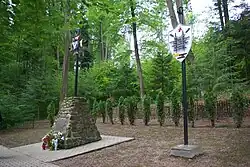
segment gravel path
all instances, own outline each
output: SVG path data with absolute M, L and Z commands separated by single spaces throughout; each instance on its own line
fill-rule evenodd
M 183 143 L 183 131 L 182 127 L 174 127 L 171 122 L 162 127 L 159 126 L 156 120 L 150 122 L 150 126 L 144 126 L 141 120 L 137 120 L 135 126 L 126 125 L 122 126 L 117 121 L 115 125 L 100 123 L 99 119 L 97 125 L 101 134 L 106 135 L 130 137 L 135 137 L 134 141 L 129 142 L 107 148 L 94 152 L 81 155 L 68 159 L 52 162 L 61 167 L 145 167 L 250 167 L 250 119 L 245 119 L 244 128 L 237 129 L 233 128 L 230 120 L 220 121 L 220 123 L 217 122 L 217 128 L 209 128 L 209 121 L 196 121 L 196 128 L 189 128 L 189 144 L 200 144 L 205 152 L 205 154 L 192 160 L 170 157 L 169 154 L 171 147 Z M 5 131 L 0 131 L 0 144 L 9 147 L 15 147 L 27 144 L 36 143 L 40 141 L 43 136 L 49 129 L 45 123 L 40 123 L 33 129 L 16 129 Z
M 46 163 L 34 158 L 30 157 L 19 152 L 14 151 L 0 145 L 0 167 L 60 167 L 58 166 L 50 163 Z
M 250 167 L 250 129 L 248 128 L 237 129 L 229 128 L 231 129 L 223 128 L 199 128 L 189 129 L 189 144 L 197 144 L 201 145 L 206 154 L 192 160 L 188 160 L 172 157 L 169 156 L 170 148 L 176 145 L 183 143 L 183 128 L 167 127 L 160 127 L 156 124 L 146 127 L 142 123 L 137 121 L 137 126 L 131 126 L 128 125 L 122 126 L 118 124 L 113 125 L 107 124 L 98 124 L 98 128 L 102 133 L 107 135 L 128 136 L 135 137 L 136 140 L 95 152 L 78 156 L 73 158 L 55 162 L 55 164 L 64 167 L 141 167 L 183 167 L 181 166 L 190 167 L 237 167 Z

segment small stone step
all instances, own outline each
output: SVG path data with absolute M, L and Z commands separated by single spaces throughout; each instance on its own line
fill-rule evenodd
M 196 156 L 203 154 L 203 152 L 200 146 L 196 145 L 178 145 L 174 147 L 171 150 L 170 155 L 180 157 L 186 158 L 190 158 L 190 159 L 195 157 Z

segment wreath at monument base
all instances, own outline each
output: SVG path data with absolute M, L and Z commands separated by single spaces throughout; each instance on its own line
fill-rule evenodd
M 44 150 L 48 149 L 52 151 L 53 150 L 64 149 L 64 140 L 65 138 L 63 133 L 59 132 L 54 132 L 54 133 L 51 131 L 42 138 L 42 149 Z

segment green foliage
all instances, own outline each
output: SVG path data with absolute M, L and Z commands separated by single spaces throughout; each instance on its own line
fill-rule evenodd
M 57 111 L 62 81 L 61 75 L 62 71 L 64 52 L 69 49 L 64 44 L 70 41 L 65 40 L 65 31 L 73 31 L 78 27 L 84 41 L 84 47 L 80 55 L 79 88 L 79 95 L 89 99 L 89 111 L 93 111 L 94 99 L 102 102 L 97 105 L 105 123 L 105 100 L 111 96 L 116 106 L 121 95 L 126 98 L 139 95 L 139 86 L 134 57 L 131 57 L 130 43 L 126 36 L 131 32 L 130 24 L 136 20 L 138 30 L 145 34 L 138 40 L 142 41 L 139 49 L 141 53 L 140 57 L 142 61 L 143 74 L 145 85 L 145 92 L 154 99 L 159 91 L 163 92 L 167 100 L 171 100 L 179 108 L 179 95 L 173 95 L 171 90 L 180 89 L 181 72 L 180 64 L 169 55 L 163 33 L 168 28 L 165 1 L 137 1 L 136 18 L 131 18 L 130 1 L 95 0 L 91 1 L 72 1 L 68 4 L 64 1 L 43 1 L 39 0 L 34 3 L 30 1 L 13 1 L 13 5 L 9 1 L 3 0 L 0 6 L 0 83 L 1 90 L 0 95 L 0 110 L 6 128 L 28 121 L 47 118 L 47 107 L 51 101 L 55 101 L 55 111 Z M 216 96 L 228 96 L 235 84 L 242 85 L 246 91 L 250 81 L 250 59 L 249 54 L 250 50 L 249 29 L 250 25 L 247 5 L 241 7 L 243 11 L 238 19 L 231 20 L 223 31 L 210 27 L 204 37 L 193 41 L 192 49 L 196 60 L 187 66 L 188 92 L 194 99 L 203 98 L 203 92 L 209 90 Z M 69 71 L 67 96 L 72 96 L 74 89 L 74 57 L 69 55 Z M 132 99 L 127 106 L 131 124 L 135 120 L 136 106 Z M 195 16 L 191 11 L 187 11 L 186 20 L 191 24 L 195 23 Z M 177 118 L 179 118 L 179 109 L 175 109 Z M 183 3 L 187 6 L 188 0 Z M 145 121 L 147 114 L 145 112 Z
M 181 115 L 181 111 L 180 100 L 178 99 L 180 99 L 176 94 L 171 97 L 172 109 L 172 119 L 175 125 L 175 126 L 179 126 L 179 123 Z
M 205 99 L 205 107 L 211 121 L 212 126 L 214 126 L 215 118 L 216 115 L 215 108 L 216 97 L 220 97 L 229 98 L 230 94 L 233 90 L 235 86 L 240 87 L 246 91 L 249 86 L 249 76 L 247 71 L 249 71 L 249 57 L 247 53 L 250 49 L 248 44 L 249 42 L 249 38 L 247 38 L 249 29 L 249 21 L 246 20 L 249 19 L 249 16 L 244 16 L 244 11 L 241 16 L 241 19 L 232 21 L 225 27 L 223 31 L 210 27 L 205 37 L 198 41 L 195 41 L 193 47 L 194 54 L 196 55 L 196 59 L 195 63 L 191 65 L 193 67 L 189 69 L 189 83 L 192 90 L 188 93 L 197 98 L 203 98 L 203 92 L 205 92 L 204 101 Z
M 1 38 L 0 43 L 0 80 L 1 90 L 6 96 L 1 95 L 0 100 L 3 105 L 1 105 L 1 110 L 3 114 L 3 118 L 8 127 L 17 125 L 26 121 L 32 121 L 35 119 L 47 119 L 47 107 L 51 101 L 58 102 L 60 86 L 59 81 L 60 79 L 57 74 L 57 69 L 54 49 L 61 41 L 62 34 L 58 33 L 60 21 L 63 21 L 58 12 L 54 12 L 58 6 L 54 4 L 54 8 L 48 3 L 44 1 L 35 2 L 27 1 L 20 3 L 14 1 L 15 5 L 3 0 L 0 5 L 1 11 L 0 28 L 1 32 L 0 37 Z M 45 11 L 51 12 L 49 17 Z
M 158 52 L 154 51 L 153 56 L 155 57 L 144 60 L 143 65 L 144 74 L 145 82 L 145 86 L 147 91 L 153 99 L 155 99 L 159 91 L 162 91 L 168 98 L 171 93 L 172 88 L 173 90 L 175 83 L 176 85 L 179 81 L 180 73 L 180 68 L 178 67 L 178 63 L 175 61 L 170 61 L 172 60 L 172 56 L 162 51 L 163 53 Z M 157 49 L 157 44 L 153 43 L 149 46 L 155 49 Z
M 107 99 L 106 102 L 106 112 L 108 115 L 111 123 L 114 124 L 113 119 L 113 106 L 111 105 L 113 105 L 111 100 L 109 99 Z
M 96 103 L 96 98 L 94 97 L 89 97 L 87 101 L 88 105 L 88 110 L 91 114 L 94 109 L 95 104 L 96 106 L 95 101 Z
M 216 97 L 213 92 L 209 91 L 208 91 L 204 93 L 206 94 L 204 96 L 205 106 L 205 111 L 208 113 L 210 121 L 211 121 L 211 126 L 214 127 L 215 127 L 216 111 Z
M 165 117 L 164 106 L 164 96 L 163 92 L 159 92 L 156 99 L 157 113 L 158 117 L 158 121 L 160 124 L 160 126 L 164 126 L 163 125 L 165 121 Z
M 21 101 L 25 106 L 24 110 L 35 113 L 38 119 L 43 119 L 47 117 L 46 108 L 47 110 L 46 106 L 52 101 L 58 102 L 59 90 L 59 85 L 60 85 L 57 80 L 57 76 L 52 74 L 47 73 L 42 73 L 39 77 L 34 77 L 29 81 L 28 82 L 25 90 L 26 91 L 22 93 L 21 97 Z
M 194 123 L 195 119 L 194 117 L 195 117 L 194 109 L 195 111 L 194 106 L 195 108 L 194 104 L 194 100 L 192 96 L 189 96 L 188 99 L 189 99 L 188 104 L 189 104 L 188 107 L 188 117 L 189 121 L 193 124 L 190 126 L 194 127 Z
M 197 78 L 196 71 L 195 67 L 191 64 L 188 64 L 187 69 L 187 82 L 188 88 L 187 92 L 188 104 L 188 118 L 191 123 L 191 126 L 194 127 L 195 117 L 195 107 L 194 100 L 196 96 L 198 100 L 199 94 L 199 90 L 196 88 L 199 88 L 199 86 L 197 82 Z
M 248 38 L 245 37 L 249 36 L 249 21 L 247 21 L 247 17 L 242 17 L 244 18 L 238 20 L 232 21 L 226 26 L 225 30 L 220 31 L 211 27 L 207 33 L 204 38 L 194 43 L 193 47 L 194 53 L 197 57 L 195 62 L 192 66 L 194 67 L 193 71 L 196 85 L 196 89 L 197 93 L 201 97 L 203 91 L 209 90 L 213 92 L 216 96 L 223 96 L 229 97 L 229 93 L 233 88 L 235 84 L 249 85 L 249 77 L 248 73 L 250 65 L 249 64 L 249 58 L 248 53 L 250 49 L 249 45 L 245 45 L 250 42 Z
M 127 113 L 130 124 L 130 125 L 134 125 L 135 123 L 136 115 L 137 107 L 137 103 L 138 101 L 136 97 L 134 96 L 129 96 L 131 97 L 127 97 L 124 101 L 124 102 L 126 105 Z
M 131 118 L 130 121 L 131 125 L 134 125 L 135 123 L 136 118 L 136 114 L 138 110 L 138 106 L 139 98 L 136 96 L 131 96 L 131 98 L 132 104 L 131 102 L 132 108 Z
M 102 117 L 102 122 L 105 123 L 106 117 L 106 102 L 101 100 L 100 100 L 98 104 L 98 109 Z
M 243 122 L 244 116 L 249 104 L 248 103 L 247 99 L 244 95 L 243 91 L 239 89 L 235 88 L 233 91 L 230 99 L 231 103 L 233 119 L 237 128 L 240 128 Z
M 50 103 L 49 104 L 47 107 L 47 115 L 48 113 L 47 119 L 48 119 L 50 123 L 50 127 L 52 127 L 54 123 L 56 111 L 55 113 L 55 104 L 53 101 Z
M 29 116 L 34 116 L 34 114 L 28 113 L 26 111 L 22 110 L 21 109 L 22 106 L 19 105 L 15 106 L 12 104 L 18 104 L 19 102 L 15 95 L 7 94 L 1 94 L 0 105 L 0 109 L 2 116 L 2 128 L 6 128 L 14 126 L 19 123 L 21 123 L 27 120 L 27 118 L 32 120 L 33 118 L 29 118 L 31 117 Z
M 82 96 L 91 96 L 95 97 L 100 100 L 104 100 L 111 96 L 113 97 L 116 103 L 117 103 L 120 96 L 125 96 L 123 97 L 134 95 L 132 94 L 137 94 L 138 90 L 138 86 L 135 68 L 130 68 L 128 64 L 116 66 L 113 62 L 109 61 L 105 62 L 103 62 L 97 65 L 94 65 L 88 72 L 81 74 L 79 93 Z
M 95 99 L 93 103 L 93 108 L 92 106 L 91 114 L 94 118 L 96 121 L 98 113 L 99 109 L 98 110 L 99 105 L 97 100 Z
M 130 64 L 126 63 L 123 65 L 118 66 L 116 70 L 115 71 L 114 75 L 112 78 L 112 85 L 114 86 L 109 86 L 109 92 L 111 92 L 113 97 L 115 98 L 115 101 L 118 101 L 119 97 L 122 96 L 126 97 L 138 94 L 139 87 L 138 84 L 136 73 L 136 71 L 134 67 L 129 67 L 129 65 Z
M 151 107 L 150 109 L 151 100 L 149 96 L 145 95 L 142 100 L 142 109 L 144 113 L 144 122 L 147 127 L 149 122 L 150 121 L 151 109 L 150 111 Z
M 125 117 L 125 109 L 124 98 L 122 95 L 119 99 L 118 110 L 119 108 L 119 118 L 122 125 L 124 125 Z
M 167 90 L 169 90 L 168 85 L 169 86 L 170 86 L 168 82 L 169 81 L 168 79 L 170 72 L 170 64 L 169 62 L 171 61 L 172 57 L 173 56 L 169 55 L 166 56 L 159 53 L 160 54 L 157 54 L 155 58 L 154 57 L 152 61 L 153 68 L 152 66 L 153 77 L 151 83 L 153 84 L 151 88 L 151 89 L 155 91 L 153 94 L 157 94 L 155 93 L 161 91 L 167 94 L 168 93 Z
M 19 88 L 13 84 L 10 88 L 3 86 L 3 92 L 7 91 L 5 95 L 1 95 L 0 99 L 1 103 L 1 109 L 4 121 L 7 126 L 10 127 L 26 121 L 33 121 L 35 118 L 40 119 L 47 119 L 47 107 L 51 101 L 58 102 L 59 92 L 59 86 L 58 81 L 56 75 L 48 73 L 41 73 L 41 76 L 33 76 L 25 82 L 20 84 L 23 86 Z M 57 108 L 59 106 L 54 106 Z

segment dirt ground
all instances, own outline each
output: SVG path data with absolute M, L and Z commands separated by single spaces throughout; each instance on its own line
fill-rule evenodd
M 103 124 L 98 120 L 97 125 L 101 134 L 108 135 L 135 137 L 134 141 L 124 143 L 97 151 L 81 155 L 71 158 L 54 162 L 56 164 L 62 167 L 250 167 L 250 118 L 245 120 L 243 128 L 237 129 L 233 128 L 232 124 L 232 120 L 225 120 L 217 122 L 217 128 L 209 128 L 209 121 L 204 120 L 196 122 L 196 128 L 189 128 L 189 143 L 201 145 L 204 151 L 204 155 L 198 157 L 192 160 L 188 159 L 177 158 L 169 156 L 170 149 L 174 146 L 183 143 L 183 127 L 174 127 L 169 121 L 165 126 L 161 127 L 158 124 L 156 120 L 151 121 L 150 126 L 145 126 L 141 120 L 137 120 L 135 126 L 125 125 L 121 125 L 117 123 L 114 126 L 109 123 Z M 43 136 L 49 129 L 46 121 L 41 121 L 36 123 L 35 129 L 16 129 L 5 131 L 0 131 L 0 145 L 4 145 L 10 147 L 14 147 L 26 144 L 39 142 Z

